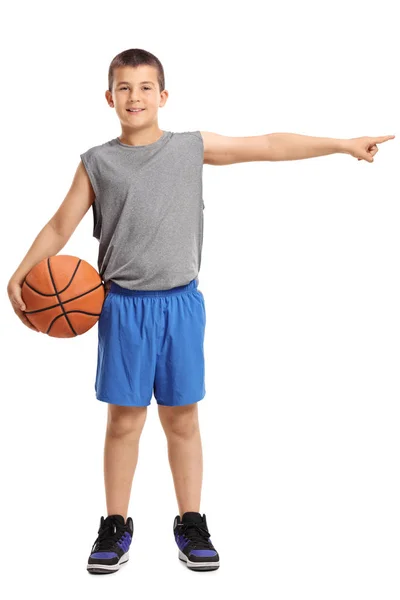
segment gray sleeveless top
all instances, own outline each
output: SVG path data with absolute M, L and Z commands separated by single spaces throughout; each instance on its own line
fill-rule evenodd
M 162 136 L 150 145 L 132 146 L 123 143 L 117 138 L 89 149 L 80 156 L 90 179 L 95 195 L 93 206 L 93 236 L 99 240 L 98 270 L 105 283 L 113 281 L 122 287 L 134 290 L 163 290 L 188 284 L 193 279 L 197 280 L 200 268 L 203 237 L 203 214 L 202 181 L 204 146 L 200 131 L 178 132 L 163 131 Z

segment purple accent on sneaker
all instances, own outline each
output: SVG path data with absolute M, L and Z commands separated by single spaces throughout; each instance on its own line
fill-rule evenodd
M 205 549 L 200 549 L 196 550 L 191 550 L 189 556 L 192 555 L 199 557 L 209 557 L 214 556 L 216 555 L 216 551 Z
M 187 539 L 184 535 L 180 535 L 176 534 L 175 539 L 176 537 L 176 542 L 180 550 L 182 551 L 189 542 L 190 540 Z
M 125 532 L 121 539 L 119 540 L 117 544 L 124 552 L 125 553 L 128 551 L 130 546 L 132 537 L 131 536 L 128 532 Z
M 107 559 L 117 557 L 117 554 L 113 552 L 98 552 L 96 553 L 90 554 L 91 558 L 102 559 Z

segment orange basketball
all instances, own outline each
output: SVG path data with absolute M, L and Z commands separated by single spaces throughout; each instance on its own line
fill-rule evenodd
M 54 337 L 63 338 L 68 338 L 83 334 L 95 325 L 100 316 L 105 296 L 104 286 L 100 275 L 89 263 L 75 256 L 63 255 L 57 255 L 44 259 L 32 268 L 26 276 L 21 287 L 22 298 L 26 306 L 24 313 L 32 324 L 42 332 Z

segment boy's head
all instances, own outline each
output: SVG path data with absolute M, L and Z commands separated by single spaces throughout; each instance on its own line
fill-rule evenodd
M 168 93 L 165 89 L 164 71 L 161 63 L 153 54 L 141 49 L 131 49 L 122 52 L 113 58 L 109 68 L 108 79 L 109 88 L 106 92 L 106 98 L 109 106 L 114 107 L 122 125 L 128 128 L 142 128 L 157 124 L 158 108 L 164 106 L 168 97 Z M 127 112 L 129 107 L 136 107 L 145 109 L 138 113 Z

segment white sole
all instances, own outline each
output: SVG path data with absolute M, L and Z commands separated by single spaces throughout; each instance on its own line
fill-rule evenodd
M 204 570 L 207 569 L 215 569 L 219 567 L 220 565 L 219 561 L 209 562 L 210 561 L 204 562 L 196 562 L 190 561 L 186 555 L 182 552 L 179 549 L 179 559 L 187 563 L 187 566 L 194 569 Z
M 119 570 L 120 566 L 127 562 L 129 559 L 129 552 L 123 554 L 117 563 L 113 565 L 110 565 L 98 563 L 87 563 L 87 570 L 97 572 L 95 573 L 102 572 L 114 572 Z

